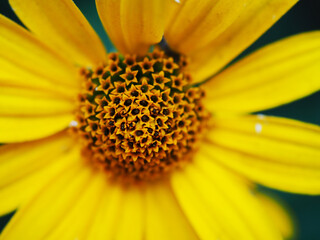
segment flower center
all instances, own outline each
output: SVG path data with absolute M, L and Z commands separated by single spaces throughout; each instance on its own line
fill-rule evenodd
M 109 54 L 109 62 L 93 71 L 85 69 L 81 71 L 85 79 L 83 91 L 79 97 L 79 109 L 77 113 L 77 121 L 76 132 L 80 135 L 83 146 L 83 155 L 88 159 L 102 168 L 113 177 L 132 180 L 154 179 L 164 175 L 189 160 L 203 131 L 206 126 L 209 115 L 202 106 L 203 90 L 190 84 L 191 78 L 189 74 L 182 72 L 187 62 L 183 59 L 177 61 L 156 50 L 143 58 L 138 58 L 133 55 L 122 56 L 114 53 Z

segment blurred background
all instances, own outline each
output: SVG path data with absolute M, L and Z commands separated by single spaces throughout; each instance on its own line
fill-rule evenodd
M 242 57 L 262 46 L 287 36 L 313 30 L 320 30 L 320 0 L 300 0 L 297 4 L 255 43 L 239 57 Z M 291 194 L 273 190 L 262 187 L 259 187 L 260 191 L 270 195 L 280 200 L 290 212 L 294 219 L 298 228 L 295 239 L 300 240 L 320 240 L 320 196 L 307 196 Z M 264 114 L 280 116 L 291 118 L 320 125 L 320 91 L 308 97 L 287 105 L 263 112 Z M 113 51 L 115 50 L 103 29 L 96 12 L 94 0 L 73 0 L 78 6 L 98 33 L 107 47 L 108 51 Z M 21 24 L 21 23 L 14 14 L 6 0 L 0 0 L 0 13 L 8 17 Z M 12 216 L 13 213 L 0 218 L 0 232 Z

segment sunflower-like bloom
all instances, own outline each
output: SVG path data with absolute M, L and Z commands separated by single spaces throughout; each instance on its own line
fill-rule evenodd
M 319 127 L 293 120 L 256 114 L 254 112 L 278 106 L 303 97 L 319 90 L 320 82 L 320 32 L 310 32 L 291 37 L 265 47 L 230 66 L 225 67 L 295 4 L 297 0 L 222 0 L 218 1 L 180 0 L 96 0 L 97 10 L 107 33 L 119 52 L 108 54 L 99 38 L 79 10 L 71 0 L 10 0 L 11 6 L 28 30 L 1 16 L 0 21 L 0 100 L 0 142 L 5 144 L 0 147 L 0 214 L 18 209 L 0 237 L 6 240 L 33 239 L 254 239 L 276 240 L 282 237 L 250 186 L 254 183 L 289 192 L 307 194 L 320 194 L 320 148 Z M 274 205 L 267 200 L 269 207 Z

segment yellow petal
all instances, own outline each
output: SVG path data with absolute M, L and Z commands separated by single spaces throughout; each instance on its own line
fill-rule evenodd
M 5 86 L 1 86 L 0 82 L 0 116 L 36 116 L 54 114 L 72 113 L 76 106 L 74 103 L 74 99 L 63 98 L 60 94 L 54 94 L 49 92 L 38 90 L 23 88 Z
M 0 61 L 1 65 L 4 64 L 1 68 L 0 73 L 1 78 L 6 79 L 16 79 L 21 76 L 23 80 L 15 80 L 21 82 L 29 80 L 33 82 L 28 85 L 43 85 L 48 86 L 49 82 L 65 86 L 76 87 L 79 85 L 79 81 L 77 77 L 78 72 L 74 66 L 70 61 L 53 50 L 44 44 L 36 37 L 31 34 L 26 30 L 17 24 L 6 18 L 0 15 L 0 46 L 1 44 Z M 24 74 L 27 73 L 27 78 L 24 80 Z M 42 80 L 45 83 L 41 83 L 41 78 Z M 54 88 L 53 84 L 50 85 Z
M 50 161 L 53 159 L 48 159 L 49 161 L 36 169 L 31 172 L 26 171 L 21 174 L 21 168 L 17 172 L 20 173 L 21 177 L 17 178 L 19 176 L 14 171 L 7 172 L 12 175 L 16 178 L 16 179 L 5 185 L 0 187 L 0 196 L 1 200 L 0 205 L 0 215 L 7 213 L 14 210 L 18 207 L 24 206 L 30 199 L 34 197 L 36 193 L 46 185 L 50 181 L 64 171 L 69 168 L 73 168 L 74 164 L 80 160 L 80 151 L 77 147 L 67 152 L 60 153 L 60 155 L 53 158 L 54 161 Z M 31 168 L 22 163 L 20 165 L 25 168 L 29 170 Z M 51 156 L 52 152 L 47 152 L 47 156 Z M 36 159 L 40 162 L 45 162 L 44 160 Z M 33 166 L 37 165 L 34 162 L 32 165 Z M 18 152 L 21 154 L 18 147 Z M 38 147 L 41 147 L 40 143 Z
M 71 61 L 82 66 L 94 66 L 106 60 L 106 52 L 99 38 L 75 4 L 70 0 L 61 0 L 49 1 L 35 0 L 31 1 L 17 0 L 9 0 L 10 4 L 15 12 L 25 25 L 43 41 L 51 46 L 59 52 L 63 52 L 64 55 L 71 59 Z
M 192 226 L 195 230 L 200 239 L 224 239 L 223 232 L 217 222 L 214 215 L 208 211 L 208 206 L 203 204 L 203 202 L 196 193 L 189 183 L 185 176 L 181 173 L 175 173 L 172 177 L 172 182 L 173 190 L 181 207 L 183 211 L 186 215 L 190 222 Z
M 206 1 L 191 0 L 187 1 L 184 1 L 172 21 L 165 33 L 166 40 L 171 48 L 178 52 L 185 54 L 189 54 L 206 45 L 214 40 L 226 30 L 239 16 L 244 10 L 250 0 L 240 0 L 236 1 L 232 0 L 216 1 Z
M 122 210 L 122 204 L 124 197 L 124 193 L 121 186 L 115 185 L 111 185 L 107 186 L 101 198 L 101 201 L 94 216 L 92 220 L 91 226 L 89 226 L 87 237 L 83 239 L 89 240 L 93 239 L 97 240 L 114 239 L 114 235 L 119 221 L 119 215 Z
M 203 143 L 203 151 L 212 158 L 213 161 L 218 161 L 227 166 L 243 174 L 250 179 L 264 185 L 286 191 L 298 193 L 315 194 L 320 194 L 320 128 L 310 124 L 306 124 L 296 121 L 274 117 L 256 116 L 246 116 L 242 117 L 222 118 L 215 119 L 213 127 L 211 131 L 207 136 L 209 143 Z
M 181 3 L 185 1 L 183 0 L 163 0 L 164 3 L 165 13 L 164 19 L 165 23 L 165 30 L 169 28 L 167 27 L 173 22 L 175 17 L 176 17 L 177 11 L 179 11 L 180 7 L 181 7 Z
M 196 82 L 206 79 L 212 76 L 226 65 L 255 41 L 269 28 L 283 15 L 298 1 L 296 0 L 260 0 L 258 1 L 251 1 L 243 10 L 238 18 L 222 33 L 205 46 L 190 55 L 190 69 L 193 73 L 193 77 Z
M 166 23 L 165 18 L 166 14 L 164 10 L 165 5 L 165 1 L 161 0 L 155 0 L 151 1 L 147 0 L 96 0 L 97 9 L 102 22 L 110 38 L 120 52 L 125 53 L 130 53 L 142 55 L 146 53 L 151 45 L 155 44 L 161 41 L 163 35 L 165 23 Z
M 198 238 L 186 217 L 183 213 L 170 188 L 167 182 L 160 181 L 162 182 L 156 184 L 152 184 L 147 187 L 145 195 L 146 200 L 146 239 L 149 240 L 178 239 L 184 239 L 189 240 Z
M 207 103 L 209 109 L 218 112 L 251 112 L 265 109 L 281 105 L 303 97 L 319 90 L 320 88 L 320 31 L 315 31 L 294 36 L 265 47 L 240 61 L 206 83 L 205 87 L 209 89 Z
M 73 143 L 74 143 L 71 137 L 64 132 L 48 138 L 26 143 L 21 143 L 5 145 L 0 147 L 0 187 L 7 185 L 39 169 L 53 161 L 60 155 L 67 152 L 70 148 Z
M 284 239 L 291 239 L 294 235 L 294 225 L 292 217 L 289 214 L 286 210 L 281 204 L 281 203 L 270 197 L 266 195 L 262 194 L 257 194 L 257 196 L 262 205 L 262 207 L 266 210 L 266 214 L 269 214 L 272 220 L 275 225 L 281 232 Z
M 144 216 L 145 212 L 144 210 L 142 190 L 136 186 L 125 188 L 123 186 L 112 183 L 105 190 L 96 215 L 94 217 L 86 239 L 95 239 L 99 240 L 106 239 L 143 239 L 144 224 Z M 100 223 L 103 222 L 103 225 Z
M 19 66 L 0 57 L 0 66 L 1 64 L 0 73 L 0 86 L 22 87 L 36 89 L 47 92 L 57 94 L 63 97 L 73 98 L 78 92 L 78 88 L 58 84 L 49 80 L 44 77 L 40 76 L 35 73 L 30 72 L 28 69 Z
M 40 138 L 46 137 L 58 132 L 68 127 L 68 126 L 75 116 L 72 114 L 65 114 L 61 115 L 57 115 L 37 117 L 5 117 L 7 116 L 0 117 L 0 143 L 7 143 L 20 142 L 39 139 Z
M 121 53 L 125 53 L 129 52 L 129 50 L 125 42 L 124 36 L 122 31 L 120 15 L 120 7 L 121 1 L 119 0 L 96 0 L 96 5 L 99 16 L 108 35 L 112 42 Z
M 78 198 L 74 199 L 74 205 L 69 208 L 57 226 L 51 232 L 46 235 L 45 239 L 47 240 L 66 239 L 64 240 L 77 239 L 83 239 L 87 231 L 87 229 L 91 222 L 92 217 L 97 214 L 96 210 L 100 204 L 105 204 L 99 200 L 101 200 L 101 196 L 105 190 L 106 182 L 105 176 L 103 172 L 96 172 L 90 179 L 87 187 L 83 190 L 81 194 Z
M 133 188 L 125 189 L 125 193 L 123 201 L 122 210 L 120 214 L 114 238 L 113 239 L 125 240 L 129 239 L 138 240 L 143 239 L 143 235 L 145 226 L 144 217 L 143 219 L 145 213 L 144 209 L 143 196 L 141 189 L 137 187 L 133 186 Z
M 279 234 L 269 221 L 269 218 L 265 216 L 263 211 L 258 202 L 252 195 L 247 187 L 235 177 L 219 166 L 215 164 L 202 154 L 197 154 L 194 160 L 196 164 L 188 166 L 183 171 L 173 175 L 172 182 L 173 188 L 183 209 L 199 235 L 200 239 L 267 239 L 280 239 Z
M 62 221 L 67 211 L 75 204 L 82 193 L 90 184 L 90 181 L 93 176 L 90 168 L 79 163 L 73 166 L 73 168 L 69 169 L 52 181 L 44 188 L 32 199 L 15 214 L 2 233 L 0 240 L 4 239 L 8 240 L 12 239 L 16 240 L 17 239 L 45 239 L 45 236 Z

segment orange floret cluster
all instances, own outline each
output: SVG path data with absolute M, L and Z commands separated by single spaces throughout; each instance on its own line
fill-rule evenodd
M 204 109 L 202 103 L 204 93 L 200 88 L 191 85 L 191 76 L 182 72 L 187 63 L 183 58 L 176 61 L 171 57 L 167 57 L 162 51 L 154 51 L 147 56 L 140 58 L 133 55 L 122 56 L 115 53 L 109 54 L 109 62 L 93 71 L 83 69 L 81 74 L 85 77 L 84 91 L 79 97 L 79 109 L 77 113 L 77 122 L 76 133 L 81 135 L 84 156 L 100 166 L 114 177 L 137 180 L 158 178 L 184 162 L 188 161 L 196 146 L 196 143 L 201 136 L 206 125 L 209 115 Z

